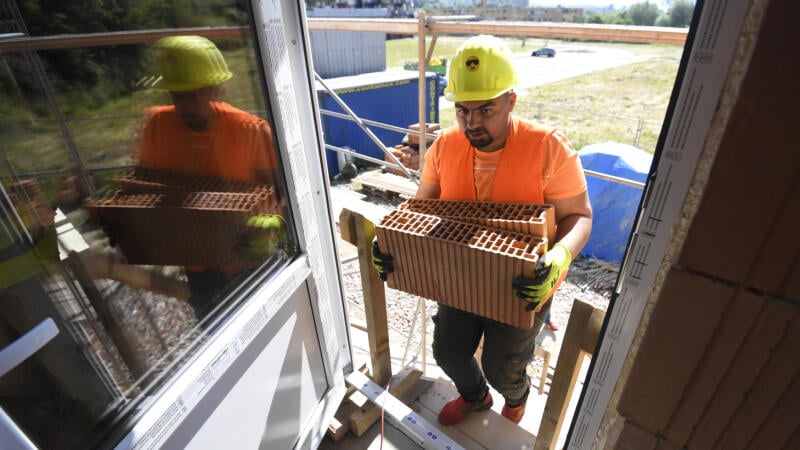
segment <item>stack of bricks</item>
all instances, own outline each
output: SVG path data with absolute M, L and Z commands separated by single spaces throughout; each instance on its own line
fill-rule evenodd
M 209 266 L 214 267 L 241 265 L 242 254 L 236 249 L 240 239 L 245 234 L 247 219 L 258 214 L 274 214 L 279 212 L 273 186 L 141 168 L 137 168 L 134 172 L 119 178 L 121 189 L 89 203 L 88 208 L 93 217 L 113 232 L 118 245 L 129 264 Z
M 40 234 L 44 228 L 51 227 L 54 223 L 55 212 L 42 191 L 38 182 L 34 179 L 24 179 L 9 184 L 8 194 L 11 205 L 30 234 L 35 235 Z M 9 205 L 5 202 L 5 198 L 0 198 L 4 209 L 10 211 Z
M 389 150 L 402 165 L 411 170 L 419 170 L 419 151 L 405 144 L 397 144 L 393 149 Z M 405 175 L 401 169 L 392 167 L 387 167 L 388 172 L 398 175 Z M 386 155 L 385 160 L 390 163 L 394 163 L 388 155 Z
M 376 228 L 380 250 L 393 256 L 395 270 L 388 276 L 387 283 L 389 287 L 431 299 L 453 307 L 524 329 L 530 329 L 534 324 L 534 313 L 525 311 L 526 304 L 514 294 L 511 281 L 517 276 L 533 277 L 540 256 L 547 250 L 548 236 L 553 228 L 553 209 L 551 205 L 543 205 L 414 199 L 406 202 L 383 218 Z
M 390 151 L 395 157 L 399 161 L 407 168 L 413 170 L 419 170 L 420 165 L 419 156 L 419 124 L 413 124 L 408 127 L 413 132 L 406 135 L 402 144 L 395 145 Z M 426 124 L 427 133 L 436 134 L 440 131 L 440 126 L 436 123 Z M 399 175 L 405 175 L 401 169 L 387 167 L 387 171 Z M 433 142 L 434 138 L 429 137 L 425 140 L 428 146 Z M 387 154 L 385 157 L 386 162 L 394 163 Z

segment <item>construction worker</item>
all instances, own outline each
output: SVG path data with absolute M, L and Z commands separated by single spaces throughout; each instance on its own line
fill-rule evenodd
M 439 413 L 439 421 L 446 425 L 459 423 L 471 413 L 490 408 L 493 403 L 487 383 L 491 384 L 506 400 L 501 415 L 518 424 L 523 416 L 531 382 L 525 369 L 533 357 L 535 340 L 550 310 L 549 300 L 565 276 L 573 256 L 579 253 L 590 235 L 592 214 L 585 177 L 577 153 L 563 135 L 555 129 L 532 123 L 512 115 L 518 97 L 514 90 L 517 80 L 510 49 L 503 41 L 493 36 L 481 35 L 469 39 L 459 48 L 450 66 L 445 97 L 454 103 L 458 125 L 443 131 L 428 150 L 416 199 L 470 200 L 500 202 L 547 203 L 554 205 L 557 227 L 556 239 L 538 265 L 535 278 L 517 277 L 512 283 L 516 295 L 526 303 L 519 306 L 535 311 L 535 325 L 528 331 L 440 304 L 434 319 L 433 353 L 437 363 L 453 381 L 460 395 L 445 405 Z M 373 262 L 382 278 L 394 268 L 391 255 L 381 254 L 376 240 L 373 244 Z M 480 368 L 474 356 L 482 336 L 484 341 Z
M 171 36 L 159 40 L 154 47 L 158 73 L 153 87 L 169 91 L 173 105 L 151 107 L 145 111 L 146 121 L 142 131 L 139 157 L 140 165 L 149 168 L 249 182 L 265 183 L 275 187 L 277 195 L 278 167 L 271 128 L 266 120 L 236 108 L 222 101 L 223 83 L 233 77 L 220 51 L 212 41 L 200 36 Z M 254 266 L 251 256 L 264 258 L 275 250 L 277 243 L 285 241 L 285 223 L 280 215 L 261 215 L 247 221 L 251 231 L 240 243 L 244 252 L 241 264 L 234 267 L 187 267 L 186 272 L 190 290 L 190 302 L 198 318 L 202 318 L 216 305 L 214 298 L 236 279 L 238 275 Z

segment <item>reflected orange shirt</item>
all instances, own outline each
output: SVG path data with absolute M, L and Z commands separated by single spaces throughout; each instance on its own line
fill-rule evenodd
M 139 158 L 141 165 L 150 168 L 254 182 L 264 182 L 258 178 L 258 172 L 278 169 L 270 125 L 265 120 L 223 102 L 211 102 L 214 118 L 210 130 L 200 132 L 192 130 L 185 126 L 174 106 L 158 106 L 150 108 L 145 112 L 148 117 L 143 133 Z

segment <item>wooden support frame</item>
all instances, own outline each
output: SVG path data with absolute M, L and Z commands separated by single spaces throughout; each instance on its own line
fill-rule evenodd
M 556 367 L 535 443 L 533 450 L 556 449 L 558 439 L 577 380 L 584 356 L 592 356 L 599 336 L 606 311 L 594 307 L 582 301 L 575 299 L 571 310 L 569 319 L 557 361 Z
M 343 240 L 352 244 L 357 247 L 362 286 L 372 371 L 372 380 L 381 385 L 385 385 L 391 377 L 391 363 L 384 283 L 372 266 L 372 257 L 371 244 L 375 234 L 375 225 L 370 221 L 360 214 L 344 208 L 339 217 L 340 232 Z

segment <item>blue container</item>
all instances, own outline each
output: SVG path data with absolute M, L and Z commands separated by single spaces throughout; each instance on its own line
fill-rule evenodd
M 638 207 L 643 193 L 643 189 L 587 175 L 588 192 L 593 210 L 593 229 L 589 240 L 581 252 L 584 256 L 612 262 L 622 262 Z M 610 142 L 588 145 L 582 148 L 579 153 L 582 165 L 586 169 L 601 173 L 644 183 L 649 172 L 652 161 L 652 155 L 628 144 Z
M 325 80 L 326 85 L 332 89 L 359 118 L 406 128 L 419 122 L 418 111 L 418 73 L 401 70 L 391 70 Z M 351 121 L 321 114 L 322 127 L 325 143 L 342 148 L 346 147 L 357 153 L 384 160 L 384 152 L 357 124 Z M 431 72 L 426 74 L 426 122 L 435 123 L 439 121 L 439 100 L 437 94 L 437 74 Z M 380 140 L 386 146 L 391 147 L 402 142 L 405 133 L 397 132 L 376 127 L 368 127 Z M 317 92 L 320 109 L 341 113 L 346 113 L 329 93 L 318 85 Z M 334 151 L 326 150 L 326 159 L 329 177 L 335 176 L 340 171 L 338 154 Z

